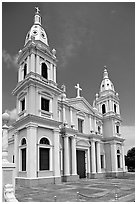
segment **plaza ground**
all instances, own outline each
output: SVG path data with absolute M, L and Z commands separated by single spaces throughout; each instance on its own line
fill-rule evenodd
M 58 184 L 48 184 L 37 187 L 26 188 L 22 187 L 16 189 L 16 198 L 21 202 L 75 202 L 111 202 L 115 201 L 120 202 L 134 202 L 135 200 L 135 174 L 128 174 L 124 177 L 117 178 L 97 179 L 81 179 L 75 182 L 69 182 Z M 117 201 L 116 199 L 117 196 Z

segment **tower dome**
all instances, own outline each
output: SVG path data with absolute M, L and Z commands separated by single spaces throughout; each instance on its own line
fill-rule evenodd
M 34 18 L 34 24 L 29 31 L 26 36 L 25 41 L 25 45 L 31 40 L 34 38 L 37 42 L 38 41 L 42 42 L 48 46 L 49 46 L 48 42 L 47 35 L 44 29 L 42 28 L 41 21 L 40 11 L 38 7 L 34 7 L 36 8 L 36 10 Z
M 111 82 L 108 76 L 108 72 L 107 71 L 106 66 L 104 66 L 103 79 L 100 86 L 100 92 L 109 91 L 109 90 L 115 92 L 113 83 Z

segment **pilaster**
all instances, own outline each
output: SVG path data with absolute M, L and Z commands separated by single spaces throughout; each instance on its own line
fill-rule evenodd
M 100 153 L 100 142 L 98 140 L 96 143 L 97 152 L 96 150 L 97 154 L 97 173 L 101 173 L 101 166 Z
M 35 178 L 37 175 L 37 144 L 36 146 L 37 142 L 37 129 L 38 125 L 34 123 L 30 123 L 26 126 L 27 130 L 27 177 L 31 178 Z
M 77 164 L 76 157 L 76 138 L 75 134 L 72 138 L 72 175 L 76 175 L 77 173 L 77 169 L 76 162 Z
M 40 74 L 40 58 L 38 54 L 36 56 L 36 73 L 39 74 Z
M 19 137 L 19 131 L 15 131 L 14 136 L 14 148 L 15 162 L 16 167 L 15 170 L 15 177 L 19 176 L 18 175 L 19 167 L 19 143 L 18 138 L 19 140 L 18 135 Z
M 116 147 L 116 143 L 114 142 L 112 143 L 111 144 L 111 162 L 112 168 L 112 172 L 117 172 L 118 169 L 117 164 L 117 156 Z
M 65 135 L 64 138 L 64 174 L 65 176 L 69 176 L 70 175 L 70 171 L 69 156 L 69 148 L 68 143 L 69 145 L 68 140 L 68 135 Z
M 125 160 L 124 149 L 124 145 L 123 143 L 121 148 L 122 150 L 122 164 L 123 172 L 125 172 Z
M 31 53 L 31 71 L 34 72 L 35 72 L 35 54 L 33 53 Z
M 60 149 L 60 145 L 59 140 L 60 142 L 59 137 L 59 129 L 57 128 L 53 130 L 54 134 L 54 176 L 56 177 L 60 177 L 60 154 L 59 156 Z
M 95 149 L 95 141 L 93 140 L 91 140 L 91 169 L 93 174 L 96 173 L 96 162 Z

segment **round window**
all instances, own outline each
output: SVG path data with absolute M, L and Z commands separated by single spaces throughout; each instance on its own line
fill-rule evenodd
M 33 30 L 33 35 L 37 35 L 37 31 L 35 30 Z
M 45 37 L 45 35 L 42 31 L 41 35 L 44 39 Z

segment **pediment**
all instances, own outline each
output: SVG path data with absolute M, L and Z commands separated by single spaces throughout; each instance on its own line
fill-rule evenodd
M 78 140 L 80 141 L 77 141 L 76 145 L 78 146 L 89 147 L 90 145 L 88 141 L 82 140 Z
M 87 99 L 84 99 L 83 97 L 79 99 L 75 98 L 77 99 L 73 99 L 69 101 L 69 104 L 79 111 L 83 113 L 83 112 L 90 113 L 94 113 L 94 111 L 92 107 L 86 100 Z

